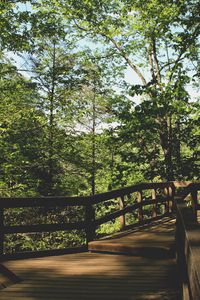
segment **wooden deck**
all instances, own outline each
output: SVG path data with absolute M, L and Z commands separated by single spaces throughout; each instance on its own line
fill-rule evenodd
M 178 277 L 175 260 L 172 256 L 171 247 L 174 240 L 174 221 L 165 218 L 164 220 L 153 225 L 136 228 L 126 234 L 122 234 L 108 240 L 99 242 L 105 245 L 109 242 L 109 249 L 102 249 L 105 251 L 117 250 L 115 254 L 86 252 L 52 257 L 18 260 L 4 262 L 3 265 L 15 274 L 21 281 L 11 285 L 1 291 L 0 296 L 0 300 L 65 300 L 127 300 L 175 300 L 179 299 L 179 288 Z M 97 247 L 97 242 L 89 245 L 95 248 L 90 250 L 100 251 Z M 157 255 L 160 249 L 162 254 L 164 249 L 165 255 Z M 141 251 L 142 247 L 147 250 Z M 123 253 L 125 254 L 117 254 L 117 252 Z M 120 246 L 120 238 L 121 240 L 121 249 Z
M 118 233 L 105 239 L 102 239 L 95 241 L 90 242 L 88 247 L 90 251 L 101 252 L 108 252 L 126 254 L 142 256 L 147 257 L 158 258 L 168 258 L 173 257 L 174 253 L 175 233 L 175 219 L 169 217 L 165 217 L 160 220 L 153 222 L 149 224 L 138 226 L 134 228 L 121 233 Z

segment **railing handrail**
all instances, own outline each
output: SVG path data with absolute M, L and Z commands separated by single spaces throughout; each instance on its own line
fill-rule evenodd
M 193 210 L 189 207 L 183 202 L 177 203 L 176 226 L 176 251 L 177 263 L 179 271 L 180 276 L 179 280 L 182 285 L 182 300 L 192 300 L 200 298 L 200 263 L 199 259 L 200 243 L 200 224 L 197 223 L 196 217 Z
M 124 196 L 132 193 L 142 191 L 140 190 L 156 189 L 161 188 L 170 187 L 174 189 L 178 187 L 184 187 L 195 186 L 200 188 L 200 182 L 195 182 L 187 181 L 183 182 L 175 181 L 170 182 L 159 182 L 141 183 L 126 187 L 94 195 L 84 196 L 66 196 L 44 197 L 0 197 L 0 208 L 28 207 L 43 207 L 48 206 L 46 207 L 65 206 L 83 206 L 87 205 L 100 203 L 111 199 Z
M 53 232 L 61 230 L 85 229 L 87 238 L 87 241 L 91 241 L 94 237 L 94 233 L 97 226 L 117 218 L 120 218 L 121 230 L 125 229 L 125 213 L 131 213 L 136 210 L 138 211 L 138 222 L 143 222 L 143 208 L 147 205 L 152 205 L 152 216 L 149 220 L 156 216 L 157 216 L 157 205 L 160 204 L 165 205 L 165 213 L 169 213 L 173 208 L 174 203 L 173 202 L 175 190 L 180 187 L 186 187 L 190 193 L 191 190 L 195 196 L 200 186 L 200 182 L 190 182 L 192 181 L 182 182 L 175 181 L 173 182 L 158 182 L 142 183 L 103 193 L 90 196 L 54 197 L 42 197 L 18 198 L 14 197 L 10 198 L 0 198 L 0 212 L 1 216 L 0 221 L 0 252 L 3 253 L 3 235 L 11 233 L 43 232 Z M 43 207 L 47 208 L 62 207 L 67 207 L 69 206 L 80 206 L 85 207 L 85 220 L 77 222 L 71 223 L 42 224 L 30 225 L 5 226 L 3 220 L 3 209 L 22 207 Z M 94 214 L 93 205 L 105 202 L 114 199 L 119 199 L 119 203 L 118 210 L 102 217 L 96 219 Z M 138 193 L 138 196 L 133 203 L 126 205 L 125 197 L 130 195 L 133 193 Z M 146 190 L 152 190 L 152 198 L 145 198 L 143 192 Z M 156 192 L 157 188 L 166 192 L 165 196 L 158 196 Z M 196 203 L 195 206 L 197 208 Z

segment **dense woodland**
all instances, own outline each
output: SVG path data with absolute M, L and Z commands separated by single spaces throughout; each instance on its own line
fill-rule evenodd
M 30 1 L 2 0 L 0 5 L 0 197 L 8 197 L 76 195 L 88 195 L 147 181 L 197 180 L 199 171 L 198 157 L 199 153 L 199 100 L 198 96 L 200 67 L 199 37 L 200 27 L 200 2 L 196 0 L 149 0 L 63 0 L 34 0 Z

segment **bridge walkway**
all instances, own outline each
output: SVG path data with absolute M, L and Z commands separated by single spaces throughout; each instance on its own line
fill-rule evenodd
M 175 223 L 174 219 L 165 218 L 160 221 L 148 225 L 135 228 L 125 233 L 119 234 L 104 240 L 89 243 L 90 252 L 86 252 L 41 258 L 14 260 L 7 261 L 3 263 L 3 267 L 7 268 L 18 280 L 9 283 L 6 288 L 1 290 L 0 295 L 1 300 L 77 300 L 175 300 L 180 299 L 180 293 L 178 275 L 176 263 L 173 253 Z

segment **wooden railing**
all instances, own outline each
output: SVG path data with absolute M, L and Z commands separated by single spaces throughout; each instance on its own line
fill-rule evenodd
M 176 203 L 176 208 L 177 212 L 176 217 L 176 248 L 178 268 L 179 268 L 180 281 L 182 285 L 182 300 L 191 300 L 200 299 L 200 262 L 199 258 L 200 250 L 200 225 L 198 221 L 197 214 L 200 207 L 198 200 L 198 193 L 200 190 L 200 183 L 192 183 L 194 184 L 189 184 L 185 190 L 183 195 L 178 197 Z M 191 206 L 187 204 L 191 202 Z M 188 201 L 184 200 L 188 199 Z
M 172 212 L 173 207 L 174 187 L 172 183 L 143 183 L 108 193 L 100 195 L 95 195 L 101 197 L 98 199 L 93 198 L 93 205 L 98 203 L 105 204 L 107 200 L 118 199 L 118 204 L 119 210 L 115 211 L 97 219 L 93 221 L 94 228 L 114 219 L 119 218 L 120 220 L 120 230 L 126 229 L 126 214 L 130 213 L 137 212 L 136 223 L 142 223 L 151 220 L 156 217 L 160 214 L 165 215 Z M 149 209 L 151 214 L 147 217 L 144 211 L 146 206 L 152 206 Z M 159 211 L 158 206 L 163 205 L 162 211 Z M 90 240 L 94 239 L 92 235 L 89 239 Z M 148 195 L 145 195 L 145 192 L 148 192 Z
M 174 199 L 175 190 L 180 187 L 192 186 L 192 184 L 187 182 L 183 183 L 173 182 L 167 183 L 143 183 L 117 190 L 99 194 L 93 196 L 71 197 L 24 198 L 0 198 L 0 255 L 1 257 L 6 255 L 4 248 L 4 236 L 8 234 L 25 233 L 34 233 L 63 231 L 74 230 L 84 230 L 86 235 L 86 244 L 95 238 L 96 229 L 103 224 L 116 219 L 120 220 L 120 230 L 124 230 L 129 226 L 133 224 L 126 224 L 126 214 L 134 214 L 134 224 L 139 223 L 142 224 L 150 221 L 159 216 L 161 217 L 174 211 L 175 206 Z M 25 208 L 42 208 L 47 209 L 61 207 L 59 208 L 74 206 L 82 207 L 85 212 L 84 220 L 77 222 L 62 222 L 62 223 L 26 225 L 5 225 L 4 218 L 4 213 L 6 209 Z M 116 209 L 103 216 L 98 216 L 95 210 L 98 205 L 109 206 L 116 204 Z M 192 191 L 192 195 L 195 205 L 195 209 L 197 208 L 196 189 Z M 146 213 L 146 207 L 148 207 L 148 213 Z

